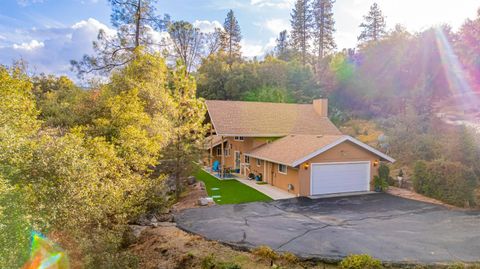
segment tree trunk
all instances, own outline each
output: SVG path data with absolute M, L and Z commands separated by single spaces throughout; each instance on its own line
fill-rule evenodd
M 137 9 L 136 19 L 135 40 L 135 48 L 138 48 L 140 45 L 140 40 L 139 42 L 140 36 L 140 29 L 141 11 L 141 0 L 138 0 Z

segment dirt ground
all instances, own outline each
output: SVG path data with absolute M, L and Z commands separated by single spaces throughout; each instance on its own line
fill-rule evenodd
M 140 235 L 136 243 L 131 246 L 130 250 L 140 258 L 140 268 L 151 269 L 200 268 L 231 269 L 236 268 L 251 269 L 256 268 L 260 269 L 265 268 L 313 268 L 332 269 L 338 267 L 330 265 L 300 262 L 290 255 L 279 255 L 274 259 L 273 263 L 281 267 L 272 267 L 272 259 L 268 257 L 270 253 L 253 253 L 235 250 L 229 247 L 214 241 L 206 240 L 199 236 L 193 235 L 183 231 L 176 227 L 174 222 L 160 222 L 157 227 L 150 227 L 143 230 Z M 198 207 L 197 202 L 198 198 L 207 196 L 205 189 L 201 184 L 198 183 L 189 187 L 178 203 L 173 206 L 172 211 L 179 211 L 187 208 Z
M 204 239 L 199 236 L 189 234 L 181 230 L 174 226 L 167 226 L 147 229 L 143 231 L 138 243 L 132 246 L 131 250 L 141 258 L 141 263 L 140 268 L 152 269 L 163 268 L 161 269 L 188 268 L 242 268 L 247 269 L 254 268 L 263 269 L 272 268 L 270 259 L 247 252 L 238 251 L 214 241 L 209 241 Z M 283 268 L 336 268 L 335 266 L 319 264 L 303 263 L 292 261 L 287 255 L 287 258 L 280 257 L 273 262 Z M 210 263 L 210 267 L 204 266 Z M 236 265 L 240 267 L 232 267 Z
M 444 206 L 450 209 L 454 209 L 461 210 L 461 208 L 456 207 L 452 205 L 447 204 L 441 201 L 428 197 L 422 195 L 406 189 L 390 186 L 388 190 L 387 189 L 387 193 L 404 198 L 429 203 L 440 205 Z

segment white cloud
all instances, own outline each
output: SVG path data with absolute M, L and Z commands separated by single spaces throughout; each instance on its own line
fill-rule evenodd
M 284 30 L 289 30 L 290 28 L 290 24 L 288 20 L 280 19 L 272 19 L 264 21 L 265 27 L 273 33 L 276 34 Z
M 257 7 L 271 7 L 283 9 L 289 9 L 293 6 L 294 0 L 250 0 L 250 4 Z
M 67 75 L 75 79 L 75 75 L 70 70 L 70 60 L 80 60 L 84 54 L 93 54 L 92 42 L 97 38 L 99 29 L 104 29 L 109 33 L 116 32 L 94 19 L 88 19 L 79 22 L 67 27 L 49 28 L 38 28 L 22 31 L 22 35 L 16 35 L 15 38 L 23 38 L 23 40 L 13 40 L 11 44 L 0 48 L 0 64 L 10 64 L 15 60 L 22 59 L 26 61 L 31 69 L 36 73 L 49 73 L 59 75 Z
M 71 28 L 75 30 L 82 29 L 89 31 L 96 31 L 97 33 L 101 29 L 105 31 L 108 35 L 115 35 L 116 33 L 115 29 L 110 29 L 109 27 L 93 18 L 90 18 L 86 20 L 83 20 L 72 25 Z
M 215 20 L 216 21 L 200 20 L 196 20 L 193 22 L 193 26 L 200 29 L 200 31 L 206 33 L 210 33 L 214 32 L 216 28 L 223 28 L 222 24 L 219 22 Z
M 31 4 L 39 3 L 43 3 L 43 0 L 17 0 L 18 5 L 19 5 L 23 7 L 27 6 Z
M 40 48 L 44 47 L 44 43 L 38 41 L 34 39 L 29 42 L 24 42 L 20 44 L 13 44 L 13 49 L 18 50 L 24 50 L 31 51 Z
M 263 44 L 259 42 L 255 43 L 253 43 L 249 41 L 242 40 L 241 42 L 242 50 L 242 55 L 247 58 L 251 58 L 256 57 L 261 58 L 265 56 L 268 52 L 272 51 L 276 44 L 276 39 L 274 38 L 270 38 L 268 42 L 269 43 Z

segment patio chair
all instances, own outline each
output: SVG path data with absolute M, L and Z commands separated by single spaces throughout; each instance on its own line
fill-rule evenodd
M 214 161 L 212 168 L 212 171 L 215 172 L 219 171 L 219 161 L 215 160 L 217 161 Z

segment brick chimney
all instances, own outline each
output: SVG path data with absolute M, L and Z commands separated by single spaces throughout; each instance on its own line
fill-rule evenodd
M 315 99 L 317 100 L 313 100 L 313 106 L 316 113 L 323 117 L 328 117 L 328 99 Z

